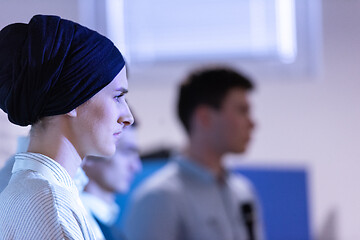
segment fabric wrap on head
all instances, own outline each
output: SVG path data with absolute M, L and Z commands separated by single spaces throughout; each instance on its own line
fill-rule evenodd
M 8 25 L 0 31 L 0 106 L 8 115 L 9 120 L 13 123 L 22 126 L 31 125 L 43 117 L 68 113 L 89 99 L 112 81 L 125 65 L 124 59 L 119 51 L 110 40 L 96 32 L 74 22 L 54 16 L 35 15 L 28 24 L 18 23 Z

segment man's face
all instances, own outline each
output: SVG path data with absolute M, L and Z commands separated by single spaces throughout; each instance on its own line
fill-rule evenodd
M 254 125 L 253 121 L 250 115 L 250 106 L 247 97 L 247 93 L 245 90 L 238 88 L 234 88 L 228 92 L 224 99 L 220 109 L 212 111 L 211 131 L 213 131 L 212 136 L 216 146 L 221 153 L 242 153 L 246 150 Z
M 115 154 L 111 157 L 107 158 L 97 158 L 88 156 L 85 162 L 84 169 L 90 179 L 97 182 L 97 184 L 109 192 L 124 193 L 128 191 L 135 174 L 141 170 L 141 162 L 139 157 L 137 141 L 135 136 L 136 130 L 131 127 L 124 130 L 120 138 L 117 143 Z

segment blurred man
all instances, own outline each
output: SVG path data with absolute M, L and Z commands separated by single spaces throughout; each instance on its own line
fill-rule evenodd
M 179 93 L 178 106 L 178 115 L 187 132 L 189 140 L 186 150 L 182 155 L 176 157 L 138 188 L 134 195 L 125 223 L 125 233 L 128 240 L 245 240 L 262 239 L 261 224 L 259 220 L 257 200 L 250 182 L 243 176 L 229 172 L 222 164 L 222 157 L 228 153 L 243 153 L 246 149 L 254 127 L 254 123 L 250 115 L 250 105 L 248 99 L 248 94 L 254 86 L 249 79 L 241 74 L 229 68 L 210 68 L 194 72 L 182 83 Z
M 96 221 L 100 228 L 106 240 L 117 239 L 123 239 L 121 230 L 114 225 L 119 215 L 120 207 L 116 204 L 115 199 L 117 193 L 126 193 L 129 189 L 131 183 L 135 173 L 141 170 L 141 164 L 138 152 L 138 146 L 136 136 L 136 130 L 134 126 L 130 126 L 124 130 L 121 137 L 117 143 L 116 154 L 109 158 L 103 158 L 87 156 L 84 162 L 83 168 L 89 179 L 88 183 L 85 188 L 85 191 L 81 194 L 81 198 L 86 208 Z M 96 226 L 93 222 L 92 225 L 96 228 Z

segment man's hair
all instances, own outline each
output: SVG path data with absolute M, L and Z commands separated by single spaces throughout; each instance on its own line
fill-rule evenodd
M 229 91 L 235 88 L 239 88 L 248 91 L 252 90 L 255 87 L 249 78 L 231 68 L 218 66 L 219 67 L 209 67 L 191 72 L 185 80 L 181 84 L 179 89 L 177 111 L 179 117 L 187 132 L 190 133 L 190 120 L 196 108 L 201 105 L 205 105 L 216 109 L 220 109 L 224 99 Z

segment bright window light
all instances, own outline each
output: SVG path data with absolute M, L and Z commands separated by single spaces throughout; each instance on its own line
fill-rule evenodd
M 295 58 L 296 52 L 296 44 L 294 34 L 294 12 L 292 0 L 249 0 L 245 1 L 233 0 L 222 1 L 214 0 L 154 0 L 150 1 L 144 0 L 133 0 L 125 2 L 123 10 L 125 18 L 125 44 L 131 61 L 135 62 L 203 60 L 207 59 L 238 58 L 270 57 L 281 59 L 288 62 Z M 109 0 L 109 3 L 116 2 L 116 0 Z M 115 10 L 115 6 L 110 8 Z
M 296 32 L 295 13 L 294 0 L 275 0 L 276 11 L 277 41 L 277 46 L 279 54 L 281 60 L 287 63 L 290 63 L 294 61 L 296 56 Z
M 293 75 L 297 72 L 316 72 L 319 65 L 318 57 L 320 37 L 319 32 L 321 7 L 320 0 L 228 0 L 224 1 L 214 0 L 128 0 L 106 0 L 107 34 L 123 52 L 129 64 L 136 65 L 144 63 L 159 64 L 171 62 L 177 62 L 187 64 L 191 62 L 198 62 L 235 61 L 240 64 L 246 64 L 256 72 L 255 68 L 271 70 Z
M 124 9 L 124 5 L 123 0 L 107 0 L 106 3 L 106 9 L 107 17 L 106 21 L 108 32 L 108 36 L 120 50 L 125 56 L 127 50 L 125 46 L 125 41 L 124 20 L 125 20 L 123 16 Z

